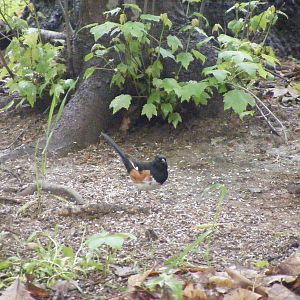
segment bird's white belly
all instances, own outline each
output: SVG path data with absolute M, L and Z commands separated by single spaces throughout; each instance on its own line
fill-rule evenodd
M 159 188 L 160 186 L 161 188 L 161 184 L 156 182 L 155 180 L 150 180 L 152 181 L 146 181 L 139 183 L 135 183 L 136 188 L 140 191 L 145 190 L 143 191 L 147 191 Z

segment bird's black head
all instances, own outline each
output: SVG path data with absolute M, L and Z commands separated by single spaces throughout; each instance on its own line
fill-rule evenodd
M 168 166 L 166 158 L 164 155 L 158 155 L 154 158 L 156 159 L 154 160 L 157 165 L 159 165 L 163 168 L 167 168 Z

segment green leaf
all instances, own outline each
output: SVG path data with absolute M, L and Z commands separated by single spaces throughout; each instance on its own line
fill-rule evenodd
M 168 17 L 166 13 L 164 13 L 160 15 L 160 17 L 164 25 L 165 26 L 166 26 L 170 29 L 172 27 L 172 23 L 170 19 Z
M 94 57 L 94 55 L 91 51 L 91 53 L 89 53 L 84 57 L 84 61 L 86 62 L 90 60 Z
M 266 62 L 273 66 L 277 66 L 275 65 L 280 64 L 279 60 L 275 57 L 270 55 L 262 54 L 261 56 L 263 57 Z
M 208 43 L 215 38 L 213 36 L 209 36 L 211 37 L 208 37 L 199 42 L 196 46 L 198 48 L 200 48 Z
M 256 263 L 256 266 L 260 269 L 262 269 L 269 266 L 269 262 L 265 260 L 261 261 L 257 261 Z
M 119 63 L 117 66 L 118 71 L 123 74 L 126 74 L 127 70 L 128 72 L 128 67 L 127 65 L 123 63 Z
M 176 128 L 178 124 L 178 123 L 182 122 L 182 119 L 179 113 L 175 112 L 174 114 L 173 112 L 169 114 L 168 118 L 168 122 L 174 124 L 172 125 Z
M 36 86 L 32 83 L 31 82 L 22 80 L 18 84 L 19 90 L 21 95 L 25 97 L 30 105 L 31 105 L 33 108 L 36 101 L 36 97 L 37 91 Z
M 146 103 L 143 107 L 141 115 L 146 115 L 149 121 L 152 117 L 153 117 L 153 115 L 157 116 L 157 110 L 155 105 L 151 103 Z
M 251 62 L 242 62 L 237 64 L 238 69 L 239 69 L 243 71 L 249 75 L 252 76 L 256 76 L 256 74 L 259 69 L 259 64 Z
M 129 21 L 122 25 L 121 30 L 126 38 L 126 36 L 132 36 L 137 38 L 140 40 L 146 34 L 145 25 L 143 23 L 135 21 L 136 22 L 130 21 Z
M 232 109 L 240 116 L 245 112 L 248 106 L 249 105 L 253 107 L 256 105 L 255 99 L 249 94 L 242 90 L 236 89 L 234 89 L 224 94 L 224 110 L 226 110 L 231 108 Z
M 155 90 L 153 90 L 148 98 L 147 103 L 160 103 L 161 95 L 161 93 L 159 91 Z
M 164 117 L 168 116 L 168 114 L 173 112 L 173 108 L 171 104 L 169 103 L 163 103 L 160 108 L 162 112 Z
M 109 49 L 99 49 L 95 51 L 95 55 L 98 57 L 101 57 L 107 54 L 111 48 L 107 48 Z
M 34 47 L 38 42 L 38 36 L 39 38 L 38 30 L 34 28 L 30 28 L 32 29 L 28 29 L 26 34 L 24 36 L 24 40 L 23 42 L 24 44 L 29 46 L 30 47 Z
M 170 48 L 171 48 L 172 52 L 173 53 L 178 50 L 179 46 L 181 48 L 183 48 L 182 42 L 175 36 L 171 35 L 168 35 L 167 39 L 167 43 Z
M 171 299 L 180 300 L 184 299 L 183 298 L 183 282 L 179 280 L 172 274 L 162 273 L 162 274 L 146 283 L 147 288 L 151 289 L 149 290 L 154 290 L 159 285 L 162 289 L 165 285 L 166 286 L 171 290 L 172 294 L 172 295 Z
M 269 77 L 273 76 L 273 75 L 264 69 L 262 65 L 259 65 L 259 67 L 258 72 L 261 77 L 265 79 Z
M 199 59 L 202 63 L 205 63 L 206 59 L 206 56 L 204 55 L 200 52 L 194 49 L 192 49 L 192 52 L 195 57 L 195 58 Z
M 54 107 L 56 106 L 60 97 L 60 95 L 64 93 L 64 89 L 62 85 L 59 83 L 56 84 L 52 84 L 49 94 L 54 96 L 54 101 L 56 101 L 54 105 Z
M 125 77 L 124 76 L 121 72 L 118 72 L 114 74 L 111 80 L 111 85 L 114 84 L 118 86 L 120 88 L 121 88 L 125 81 Z
M 64 256 L 67 257 L 74 258 L 75 255 L 73 249 L 71 247 L 63 246 L 63 250 L 62 248 Z
M 228 23 L 228 27 L 234 34 L 236 36 L 240 33 L 243 28 L 243 27 L 245 23 L 243 19 L 238 19 L 240 20 L 232 20 Z
M 300 96 L 300 83 L 296 83 L 294 87 Z
M 238 51 L 228 50 L 230 51 L 226 51 L 220 52 L 218 56 L 220 60 L 228 60 L 232 61 L 236 63 L 239 63 L 245 61 L 253 61 L 253 60 L 252 56 L 248 53 L 242 51 Z
M 155 87 L 160 88 L 162 87 L 163 83 L 163 81 L 162 80 L 158 78 L 154 78 L 152 82 Z
M 126 233 L 121 233 L 111 234 L 105 231 L 102 231 L 101 233 L 91 236 L 86 242 L 87 246 L 92 250 L 94 250 L 98 249 L 101 245 L 106 245 L 112 248 L 112 249 L 119 250 L 122 248 L 124 242 L 127 238 L 131 238 L 131 239 L 135 238 L 134 236 Z
M 167 93 L 169 93 L 173 91 L 176 93 L 176 91 L 181 89 L 181 87 L 178 83 L 174 78 L 166 78 L 162 80 L 162 86 Z
M 5 261 L 0 261 L 0 270 L 4 270 L 10 268 L 12 266 L 12 262 L 8 260 L 3 260 Z
M 175 277 L 172 275 L 168 275 L 163 273 L 162 276 L 164 276 L 164 284 L 170 288 L 172 290 L 175 300 L 182 300 L 183 298 L 183 282 L 179 280 Z
M 191 53 L 185 52 L 181 52 L 183 53 L 179 53 L 176 57 L 176 61 L 181 63 L 183 67 L 187 70 L 190 64 L 194 59 L 194 58 Z
M 222 31 L 224 31 L 223 27 L 219 24 L 218 23 L 216 24 L 212 27 L 212 33 Z
M 110 33 L 112 29 L 113 29 L 119 26 L 118 25 L 117 23 L 110 22 L 108 21 L 104 23 L 91 28 L 90 31 L 94 36 L 95 41 L 96 41 L 106 34 Z
M 161 47 L 157 47 L 155 48 L 156 52 L 160 53 L 160 54 L 163 58 L 167 58 L 167 57 L 171 58 L 175 60 L 175 58 L 171 51 L 163 48 Z
M 194 103 L 197 105 L 207 105 L 208 101 L 210 97 L 210 95 L 208 93 L 204 92 L 203 93 L 193 96 Z
M 181 102 L 185 101 L 189 101 L 192 97 L 202 94 L 208 86 L 208 83 L 206 82 L 190 82 L 180 88 L 182 89 L 180 91 Z
M 231 46 L 238 47 L 240 44 L 241 46 L 242 41 L 241 40 L 224 34 L 220 34 L 217 39 L 218 39 L 219 43 L 223 44 L 227 47 L 229 45 L 233 45 Z
M 144 20 L 149 21 L 159 22 L 161 18 L 160 17 L 160 16 L 153 15 L 149 14 L 142 14 L 140 17 L 140 19 Z
M 95 72 L 96 68 L 94 67 L 90 67 L 86 69 L 83 76 L 83 79 L 86 80 Z
M 226 70 L 213 70 L 209 72 L 206 74 L 211 74 L 216 78 L 219 83 L 224 82 L 228 75 L 230 75 L 230 72 Z
M 113 99 L 109 106 L 109 108 L 113 108 L 113 114 L 114 114 L 120 110 L 120 109 L 124 108 L 128 109 L 131 103 L 132 97 L 130 95 L 126 94 L 123 94 L 118 96 Z
M 146 73 L 149 77 L 152 76 L 154 78 L 156 78 L 160 76 L 162 69 L 163 71 L 163 66 L 161 62 L 159 61 L 161 60 L 156 60 L 153 64 L 148 67 L 145 72 L 146 72 Z

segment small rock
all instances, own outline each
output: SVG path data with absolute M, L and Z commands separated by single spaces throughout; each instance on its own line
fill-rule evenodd
M 145 236 L 148 240 L 152 241 L 151 240 L 153 241 L 158 239 L 158 236 L 153 229 L 147 229 L 145 232 Z
M 252 193 L 261 193 L 264 191 L 260 188 L 255 187 L 253 188 L 248 188 L 248 190 Z

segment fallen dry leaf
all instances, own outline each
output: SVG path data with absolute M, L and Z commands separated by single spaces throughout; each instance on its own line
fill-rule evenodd
M 32 297 L 39 298 L 49 298 L 49 292 L 46 290 L 39 287 L 38 287 L 30 282 L 28 283 L 26 283 L 26 288 L 30 293 Z
M 131 292 L 136 290 L 136 287 L 141 287 L 144 282 L 152 271 L 153 270 L 150 270 L 143 273 L 144 274 L 139 274 L 133 275 L 128 278 L 128 291 Z
M 264 287 L 259 286 L 255 286 L 255 284 L 250 280 L 245 277 L 237 271 L 233 270 L 234 269 L 227 268 L 226 271 L 228 274 L 234 281 L 236 285 L 236 286 L 247 289 L 247 288 L 251 288 L 255 287 L 255 292 L 256 292 L 263 296 L 266 296 L 266 291 Z
M 288 89 L 281 86 L 278 86 L 269 90 L 270 91 L 274 94 L 273 95 L 274 98 L 281 97 L 288 93 L 289 91 Z
M 257 300 L 262 298 L 262 295 L 255 293 L 246 289 L 245 289 L 240 288 L 233 291 L 226 295 L 225 294 L 224 300 Z
M 11 286 L 6 289 L 0 297 L 0 300 L 34 300 L 34 298 L 32 298 L 29 292 L 28 290 L 27 292 L 25 285 L 18 279 L 16 279 Z
M 273 275 L 264 278 L 264 284 L 268 286 L 269 286 L 275 283 L 280 283 L 284 282 L 287 283 L 291 283 L 295 282 L 297 278 L 296 276 L 282 275 Z
M 287 275 L 296 276 L 300 275 L 300 252 L 295 252 L 278 266 L 278 273 Z
M 189 282 L 186 286 L 183 292 L 184 298 L 186 300 L 205 300 L 207 299 L 207 295 L 205 291 L 202 290 L 197 288 L 194 284 L 193 282 Z
M 140 287 L 136 287 L 135 289 L 136 290 L 129 293 L 126 293 L 116 297 L 110 298 L 108 299 L 111 300 L 154 300 L 159 298 L 155 297 L 149 292 Z
M 224 294 L 234 287 L 234 281 L 230 278 L 226 272 L 219 272 L 214 276 L 210 276 L 209 279 L 209 284 L 215 287 L 216 290 L 220 293 Z
M 70 281 L 64 280 L 60 280 L 56 283 L 55 290 L 55 294 L 53 298 L 53 300 L 64 299 L 68 292 L 69 291 L 76 288 L 80 291 L 81 291 L 79 287 L 76 282 L 77 281 L 69 280 Z
M 268 291 L 267 293 L 269 297 L 268 296 L 268 300 L 300 300 L 300 297 L 295 294 L 281 284 L 274 284 Z
M 135 268 L 127 266 L 123 267 L 115 265 L 110 266 L 112 267 L 114 274 L 118 276 L 119 277 L 127 277 L 136 273 L 136 272 Z

